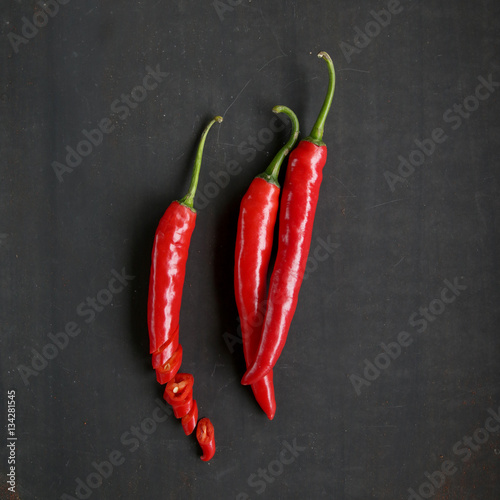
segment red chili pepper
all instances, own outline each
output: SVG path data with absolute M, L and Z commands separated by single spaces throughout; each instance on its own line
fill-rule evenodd
M 180 201 L 175 201 L 168 207 L 157 228 L 153 247 L 148 300 L 148 322 L 150 345 L 150 351 L 158 382 L 166 385 L 163 398 L 172 406 L 175 417 L 180 418 L 184 431 L 188 436 L 195 429 L 198 416 L 197 402 L 193 400 L 194 377 L 190 374 L 178 373 L 182 360 L 182 347 L 179 343 L 179 319 L 186 264 L 191 237 L 195 226 L 196 214 L 194 207 L 194 199 L 198 182 L 204 144 L 209 130 L 215 122 L 222 122 L 222 117 L 217 116 L 207 126 L 202 133 L 196 156 L 194 169 L 188 193 Z M 213 437 L 213 426 L 211 431 Z
M 244 354 L 247 368 L 251 366 L 257 353 L 263 322 L 262 309 L 265 305 L 267 276 L 272 247 L 274 228 L 278 212 L 280 188 L 278 176 L 283 160 L 296 143 L 299 132 L 298 120 L 293 111 L 284 106 L 276 106 L 272 112 L 288 114 L 292 122 L 292 133 L 290 139 L 277 154 L 265 172 L 255 178 L 241 201 L 236 241 L 234 283 L 236 301 L 240 319 Z M 251 386 L 257 401 L 270 420 L 274 418 L 276 408 L 272 370 Z
M 186 415 L 181 418 L 181 423 L 184 431 L 186 435 L 190 435 L 196 427 L 197 422 L 198 418 L 198 407 L 196 402 L 194 399 L 193 405 L 190 411 Z
M 299 143 L 298 147 L 290 154 L 280 207 L 278 251 L 270 282 L 267 306 L 261 340 L 255 360 L 243 377 L 242 384 L 253 384 L 270 372 L 276 363 L 284 347 L 297 302 L 299 292 L 306 266 L 312 233 L 314 218 L 322 176 L 322 170 L 326 161 L 327 149 L 322 139 L 325 121 L 332 102 L 335 84 L 335 73 L 333 63 L 329 55 L 323 51 L 317 55 L 327 61 L 329 74 L 329 84 L 327 94 L 318 118 L 310 135 Z
M 214 456 L 216 448 L 215 444 L 214 429 L 213 425 L 208 418 L 202 418 L 198 423 L 196 433 L 197 440 L 202 449 L 203 454 L 200 458 L 204 461 L 209 461 Z
M 215 122 L 222 122 L 222 117 L 217 116 L 210 122 L 202 133 L 196 156 L 194 169 L 188 193 L 181 200 L 172 202 L 161 219 L 156 231 L 152 255 L 148 302 L 148 322 L 150 345 L 150 351 L 153 355 L 153 366 L 158 369 L 166 364 L 173 366 L 179 359 L 171 360 L 178 352 L 178 341 L 179 319 L 186 264 L 191 236 L 195 226 L 196 214 L 194 207 L 194 198 L 198 182 L 204 143 L 209 130 Z M 166 375 L 172 368 L 160 368 L 160 375 L 156 376 L 163 383 L 167 382 Z

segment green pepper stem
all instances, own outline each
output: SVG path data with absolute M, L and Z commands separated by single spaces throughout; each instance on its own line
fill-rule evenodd
M 275 156 L 265 172 L 258 176 L 269 182 L 278 186 L 279 188 L 278 178 L 279 172 L 284 159 L 294 146 L 297 141 L 299 133 L 299 124 L 298 119 L 294 112 L 289 108 L 285 106 L 280 105 L 274 107 L 272 111 L 277 114 L 280 113 L 284 113 L 290 118 L 292 126 L 292 132 L 290 138 Z
M 179 203 L 193 210 L 194 212 L 194 199 L 198 183 L 205 140 L 209 130 L 215 122 L 221 123 L 224 119 L 220 116 L 216 116 L 206 127 L 202 133 L 201 136 L 196 155 L 193 173 L 191 179 L 191 181 L 188 192 L 183 198 L 179 200 Z
M 335 88 L 335 71 L 332 59 L 326 52 L 323 51 L 318 54 L 318 57 L 323 58 L 326 62 L 328 66 L 329 78 L 329 85 L 325 99 L 315 124 L 309 136 L 305 139 L 318 145 L 324 145 L 322 139 L 324 131 L 324 127 L 327 116 L 331 106 Z

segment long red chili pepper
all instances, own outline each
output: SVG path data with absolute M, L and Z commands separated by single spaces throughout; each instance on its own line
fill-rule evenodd
M 267 169 L 253 180 L 241 202 L 239 216 L 236 243 L 234 280 L 235 296 L 240 319 L 244 354 L 247 367 L 251 366 L 257 353 L 263 322 L 263 311 L 267 289 L 266 282 L 272 247 L 274 228 L 278 212 L 280 188 L 278 176 L 283 160 L 296 143 L 299 132 L 298 120 L 293 111 L 284 106 L 276 106 L 272 112 L 288 114 L 292 122 L 292 133 L 290 138 L 277 154 Z M 276 407 L 272 370 L 252 385 L 252 390 L 257 401 L 270 420 L 274 418 Z
M 172 406 L 175 417 L 180 419 L 185 435 L 191 434 L 196 427 L 198 416 L 198 406 L 193 397 L 194 377 L 190 374 L 178 373 L 182 362 L 182 347 L 179 343 L 179 320 L 187 257 L 192 233 L 195 227 L 196 215 L 194 200 L 200 172 L 203 149 L 208 132 L 215 122 L 222 122 L 222 117 L 216 116 L 206 127 L 201 135 L 190 185 L 188 192 L 180 201 L 175 201 L 168 207 L 157 228 L 153 247 L 148 300 L 148 326 L 153 368 L 155 368 L 158 382 L 166 385 L 164 399 Z
M 194 207 L 194 200 L 200 172 L 202 155 L 206 137 L 212 125 L 216 122 L 222 122 L 222 117 L 217 116 L 210 122 L 202 133 L 197 152 L 194 168 L 188 193 L 181 200 L 172 202 L 161 219 L 155 234 L 150 275 L 148 303 L 148 322 L 150 345 L 153 365 L 157 374 L 157 378 L 160 383 L 166 383 L 173 377 L 180 367 L 182 359 L 182 348 L 178 341 L 179 329 L 179 319 L 186 264 L 191 237 L 195 226 L 196 214 Z
M 300 288 L 305 270 L 311 240 L 314 218 L 322 176 L 322 170 L 326 161 L 327 149 L 322 139 L 325 121 L 332 102 L 335 84 L 335 73 L 333 63 L 329 55 L 323 51 L 317 55 L 328 63 L 329 83 L 327 94 L 319 115 L 310 135 L 299 143 L 296 149 L 290 154 L 280 207 L 278 251 L 270 283 L 267 306 L 261 340 L 255 360 L 243 377 L 242 384 L 253 384 L 270 372 L 276 363 L 283 349 L 297 303 Z

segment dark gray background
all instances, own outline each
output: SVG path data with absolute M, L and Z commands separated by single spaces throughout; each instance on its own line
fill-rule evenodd
M 410 488 L 436 499 L 493 499 L 499 496 L 500 433 L 480 431 L 499 408 L 499 214 L 500 88 L 494 85 L 481 102 L 472 98 L 481 78 L 499 83 L 500 8 L 497 1 L 432 1 L 228 1 L 69 1 L 24 45 L 11 42 L 40 9 L 34 1 L 2 1 L 0 90 L 1 130 L 0 296 L 2 425 L 7 419 L 7 390 L 16 389 L 16 496 L 7 497 L 7 432 L 4 426 L 0 458 L 1 498 L 44 499 L 76 498 L 77 479 L 85 480 L 113 451 L 125 459 L 90 495 L 91 499 L 262 498 L 408 499 Z M 330 52 L 337 69 L 337 87 L 324 138 L 329 152 L 317 211 L 308 270 L 286 347 L 274 371 L 278 410 L 272 423 L 258 408 L 249 389 L 239 384 L 245 366 L 239 342 L 232 345 L 238 324 L 232 281 L 234 243 L 239 203 L 252 178 L 263 170 L 287 137 L 288 131 L 268 135 L 272 106 L 283 103 L 297 112 L 304 137 L 311 129 L 327 88 L 326 65 L 315 57 L 319 50 Z M 184 370 L 193 373 L 200 416 L 209 416 L 215 425 L 217 452 L 210 464 L 201 461 L 195 437 L 186 437 L 173 416 L 160 424 L 144 441 L 129 442 L 131 428 L 150 425 L 163 392 L 150 365 L 146 310 L 151 248 L 156 224 L 170 202 L 186 194 L 199 132 L 214 114 L 225 115 L 207 139 L 199 189 L 211 195 L 199 211 L 188 263 L 181 318 Z M 109 117 L 114 128 L 73 171 L 58 180 L 52 162 L 65 163 L 66 146 L 76 148 L 84 133 Z M 51 342 L 48 334 L 61 332 L 74 321 L 82 331 L 42 369 L 24 381 L 20 372 Z M 148 65 L 169 74 L 123 119 L 111 109 L 113 102 L 142 83 Z M 386 172 L 398 173 L 398 165 L 439 127 L 446 136 L 414 171 L 390 188 Z M 114 270 L 135 277 L 91 320 L 76 307 L 106 288 Z M 385 363 L 381 343 L 392 343 L 406 330 L 409 345 L 356 393 L 353 375 L 361 377 L 368 363 Z M 455 469 L 438 488 L 425 477 L 451 461 Z M 446 280 L 464 287 L 459 291 L 453 303 L 439 302 Z M 397 10 L 386 27 L 374 23 L 373 13 L 390 8 Z M 214 188 L 214 177 L 227 181 L 228 165 L 236 170 L 224 188 Z M 312 253 L 324 241 L 330 250 L 319 261 Z M 426 321 L 420 309 L 430 306 L 439 313 Z M 466 98 L 470 116 L 454 119 Z M 244 149 L 260 133 L 259 151 Z M 481 444 L 464 445 L 464 437 L 476 435 Z M 358 35 L 367 28 L 374 35 L 368 42 Z M 283 442 L 298 449 L 292 456 Z

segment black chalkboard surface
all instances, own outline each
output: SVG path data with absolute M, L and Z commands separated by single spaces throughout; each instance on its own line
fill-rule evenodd
M 2 6 L 0 84 L 1 168 L 0 195 L 0 347 L 3 445 L 0 454 L 1 497 L 8 499 L 317 499 L 487 500 L 498 498 L 500 471 L 499 303 L 500 5 L 496 2 L 385 0 L 370 2 L 223 0 L 208 2 L 13 0 Z M 289 121 L 272 113 L 273 105 L 285 105 L 297 112 L 303 139 L 313 126 L 325 95 L 328 77 L 325 64 L 315 56 L 322 50 L 330 54 L 336 66 L 336 91 L 323 138 L 328 148 L 307 267 L 287 342 L 273 373 L 278 411 L 270 422 L 240 381 L 245 369 L 233 283 L 235 239 L 240 201 L 254 176 L 262 172 L 289 136 Z M 217 453 L 205 464 L 194 435 L 187 437 L 165 401 L 152 369 L 146 316 L 151 252 L 156 225 L 169 204 L 187 192 L 200 132 L 215 114 L 225 118 L 207 137 L 196 201 L 197 220 L 190 247 L 180 319 L 183 371 L 193 374 L 200 417 L 209 417 L 215 426 Z

